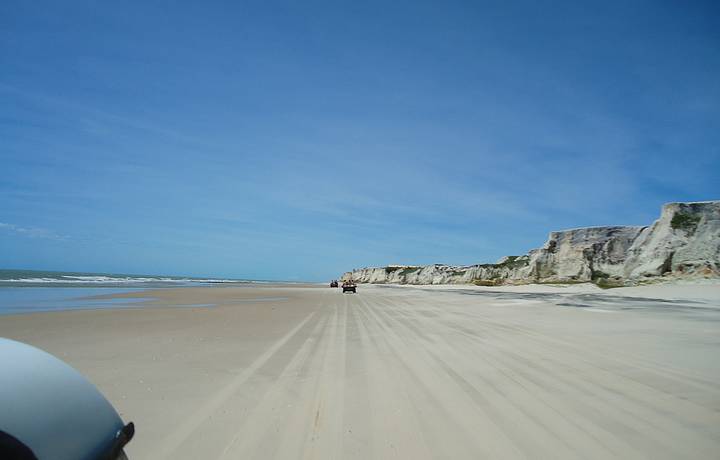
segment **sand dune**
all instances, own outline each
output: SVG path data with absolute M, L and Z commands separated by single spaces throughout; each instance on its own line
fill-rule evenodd
M 134 459 L 336 458 L 476 459 L 551 458 L 715 458 L 720 450 L 720 308 L 712 289 L 697 298 L 681 298 L 650 289 L 638 292 L 544 289 L 431 289 L 361 286 L 359 295 L 342 295 L 337 289 L 306 287 L 191 288 L 163 290 L 140 295 L 157 297 L 143 309 L 63 312 L 2 317 L 0 335 L 38 345 L 72 364 L 94 381 L 126 418 L 135 421 L 139 430 L 127 453 Z M 212 307 L 191 307 L 198 304 L 216 304 Z

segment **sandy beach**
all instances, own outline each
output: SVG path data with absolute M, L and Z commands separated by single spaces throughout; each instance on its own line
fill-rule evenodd
M 141 308 L 41 313 L 0 316 L 0 336 L 23 341 L 49 351 L 77 368 L 99 387 L 127 421 L 135 421 L 138 433 L 127 449 L 131 459 L 271 459 L 377 459 L 654 458 L 717 458 L 720 444 L 720 285 L 660 286 L 603 290 L 585 286 L 488 288 L 360 286 L 357 296 L 321 286 L 277 286 L 168 288 L 123 296 L 147 298 Z

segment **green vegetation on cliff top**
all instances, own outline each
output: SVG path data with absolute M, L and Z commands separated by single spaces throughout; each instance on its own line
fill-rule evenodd
M 701 216 L 678 212 L 672 217 L 671 222 L 671 227 L 676 230 L 683 230 L 690 234 L 694 233 L 701 219 Z

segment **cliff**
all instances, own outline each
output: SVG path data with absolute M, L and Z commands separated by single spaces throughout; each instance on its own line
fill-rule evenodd
M 424 266 L 393 266 L 357 269 L 343 274 L 343 279 L 351 278 L 362 283 L 423 284 L 462 284 L 473 283 L 483 285 L 522 284 L 544 282 L 594 282 L 603 287 L 630 285 L 645 281 L 687 278 L 720 278 L 720 201 L 687 203 L 672 203 L 664 205 L 659 219 L 648 227 L 615 226 L 583 228 L 552 232 L 544 246 L 521 256 L 506 256 L 496 263 L 465 266 L 432 265 Z

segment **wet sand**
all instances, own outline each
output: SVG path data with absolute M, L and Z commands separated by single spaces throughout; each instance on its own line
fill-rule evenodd
M 135 421 L 138 433 L 127 449 L 131 459 L 300 458 L 506 459 L 523 458 L 718 458 L 720 444 L 720 286 L 674 289 L 649 287 L 602 291 L 580 287 L 477 288 L 360 286 L 358 295 L 343 295 L 339 290 L 314 286 L 218 287 L 157 290 L 125 296 L 154 297 L 143 308 L 41 313 L 0 317 L 0 336 L 24 341 L 49 351 L 77 368 L 99 387 L 126 420 Z

